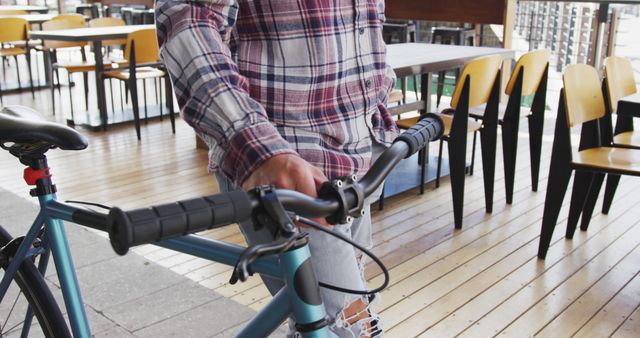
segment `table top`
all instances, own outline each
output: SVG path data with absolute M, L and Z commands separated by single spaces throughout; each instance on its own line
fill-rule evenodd
M 50 10 L 47 6 L 43 6 L 23 5 L 0 5 L 0 10 L 21 10 L 29 12 L 35 12 L 46 13 Z
M 0 15 L 0 18 L 11 17 L 13 17 L 22 18 L 26 20 L 30 23 L 40 23 L 51 20 L 58 14 L 29 14 L 23 15 L 25 14 L 21 15 Z M 85 20 L 89 18 L 85 16 Z
M 30 31 L 29 33 L 31 38 L 47 40 L 70 41 L 97 41 L 111 39 L 126 38 L 129 33 L 142 29 L 155 28 L 155 25 L 130 25 L 126 26 L 93 27 L 73 29 L 42 31 Z
M 633 94 L 624 97 L 618 100 L 617 114 L 636 117 L 640 117 L 640 92 Z
M 515 51 L 508 49 L 500 48 L 448 45 L 420 43 L 404 43 L 400 44 L 393 44 L 387 45 L 387 63 L 395 70 L 397 77 L 402 77 L 414 74 L 424 74 L 433 72 L 461 67 L 469 61 L 478 57 L 497 54 L 503 56 L 503 58 L 515 58 Z

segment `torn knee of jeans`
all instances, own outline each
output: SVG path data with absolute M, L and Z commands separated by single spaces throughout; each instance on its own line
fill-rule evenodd
M 382 336 L 383 330 L 381 321 L 379 315 L 375 313 L 371 310 L 371 304 L 368 297 L 352 299 L 349 303 L 345 298 L 345 303 L 341 311 L 336 315 L 334 325 L 337 328 L 345 329 L 352 333 L 353 337 L 378 337 Z

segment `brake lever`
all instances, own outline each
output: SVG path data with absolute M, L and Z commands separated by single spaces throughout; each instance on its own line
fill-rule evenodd
M 284 241 L 256 245 L 249 247 L 244 250 L 235 266 L 229 281 L 230 284 L 235 284 L 239 281 L 244 282 L 254 273 L 250 265 L 252 263 L 257 259 L 261 257 L 284 252 L 300 247 L 307 244 L 309 240 L 307 233 L 299 233 L 295 236 L 287 237 Z

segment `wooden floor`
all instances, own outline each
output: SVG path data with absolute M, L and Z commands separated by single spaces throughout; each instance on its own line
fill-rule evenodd
M 382 301 L 374 306 L 381 312 L 388 337 L 508 336 L 515 337 L 539 336 L 544 337 L 640 337 L 640 223 L 640 193 L 640 181 L 624 177 L 609 215 L 594 214 L 589 230 L 577 233 L 572 241 L 563 238 L 567 207 L 562 209 L 560 222 L 545 262 L 536 258 L 552 138 L 546 135 L 539 192 L 531 192 L 526 135 L 523 131 L 521 138 L 514 205 L 505 205 L 500 148 L 498 154 L 494 210 L 492 214 L 485 214 L 481 166 L 466 182 L 463 230 L 453 230 L 450 184 L 446 178 L 439 189 L 431 188 L 422 196 L 413 191 L 387 200 L 385 210 L 373 212 L 375 251 L 390 269 L 392 285 L 382 293 Z M 61 199 L 85 200 L 128 208 L 209 194 L 217 190 L 213 178 L 206 170 L 206 151 L 196 150 L 193 132 L 179 119 L 176 135 L 171 134 L 168 120 L 151 122 L 142 129 L 142 141 L 136 141 L 133 125 L 111 128 L 106 132 L 85 132 L 90 141 L 89 149 L 79 152 L 50 151 L 50 162 Z M 151 246 L 136 248 L 138 253 L 176 272 L 187 276 L 242 304 L 258 309 L 270 298 L 257 277 L 237 286 L 228 286 L 230 268 Z M 29 199 L 21 179 L 22 169 L 10 155 L 3 151 L 0 155 L 0 186 Z M 64 121 L 62 105 L 55 117 L 50 114 L 48 91 L 39 91 L 34 101 L 29 94 L 5 95 L 5 104 L 24 104 L 44 112 L 50 119 Z M 244 242 L 236 226 L 208 232 L 208 236 L 239 243 Z M 372 266 L 367 272 L 371 285 L 378 285 L 382 278 Z M 547 129 L 553 128 L 553 118 L 546 120 Z M 79 93 L 78 107 L 83 107 Z

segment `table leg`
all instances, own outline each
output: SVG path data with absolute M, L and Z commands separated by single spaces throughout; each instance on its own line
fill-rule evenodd
M 425 74 L 421 74 L 421 99 L 424 103 L 424 109 L 420 110 L 420 114 L 425 114 L 431 111 L 431 94 L 433 86 L 432 81 L 432 73 L 427 73 Z
M 98 107 L 102 129 L 102 130 L 106 132 L 107 120 L 106 100 L 104 90 L 104 84 L 102 80 L 102 73 L 104 69 L 103 63 L 102 48 L 102 41 L 98 40 L 93 41 L 94 45 L 94 52 L 96 69 L 95 72 Z

